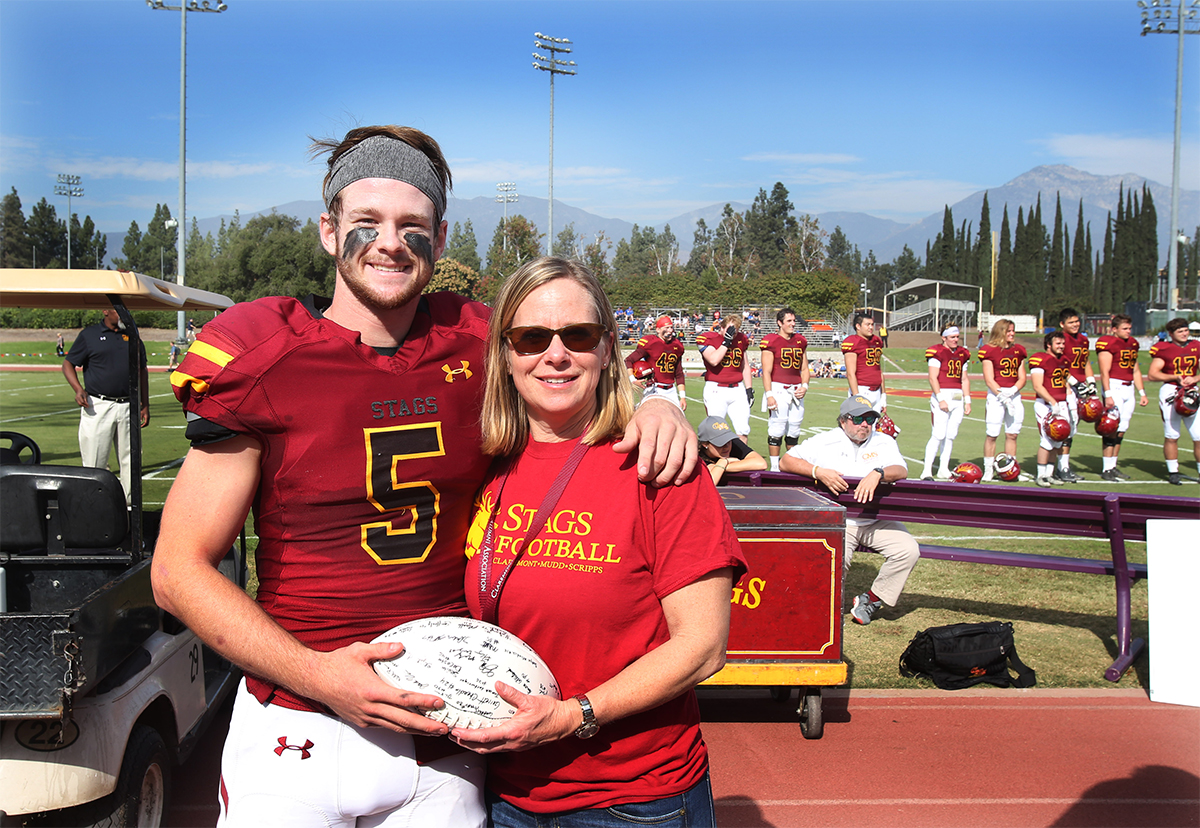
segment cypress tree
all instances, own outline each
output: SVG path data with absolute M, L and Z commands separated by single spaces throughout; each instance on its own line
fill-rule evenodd
M 1072 294 L 1092 295 L 1090 273 L 1090 229 L 1085 230 L 1082 199 L 1080 199 L 1076 228 L 1071 260 L 1072 264 L 1070 275 Z M 1085 231 L 1089 236 L 1085 245 Z
M 999 243 L 1000 247 L 997 259 L 996 293 L 992 303 L 992 312 L 1010 312 L 1010 308 L 1016 307 L 1012 302 L 1013 292 L 1013 256 L 1009 218 L 1006 203 L 1003 209 Z
M 1031 287 L 1029 283 L 1030 268 L 1027 235 L 1025 224 L 1023 206 L 1019 206 L 1016 227 L 1014 232 L 1013 255 L 1013 269 L 1014 277 L 1012 281 L 1013 295 L 1013 306 L 1017 313 L 1030 313 L 1030 295 Z
M 1060 195 L 1056 193 L 1056 203 L 1053 234 L 1048 257 L 1047 284 L 1047 296 L 1067 293 L 1063 280 L 1064 271 L 1063 250 L 1064 246 L 1063 233 L 1063 224 Z
M 1110 211 L 1107 217 L 1103 256 L 1103 263 L 1100 275 L 1100 289 L 1097 303 L 1101 311 L 1105 313 L 1114 313 L 1118 305 L 1116 254 L 1115 224 Z
M 985 190 L 981 211 L 979 229 L 974 253 L 975 273 L 975 283 L 985 287 L 985 293 L 990 292 L 991 280 L 992 246 L 990 218 L 990 211 L 987 192 Z

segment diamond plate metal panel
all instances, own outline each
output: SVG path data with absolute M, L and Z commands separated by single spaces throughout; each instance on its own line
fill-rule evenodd
M 63 615 L 6 614 L 0 617 L 0 718 L 16 718 L 32 716 L 62 716 L 64 702 L 64 676 L 67 664 L 61 653 L 55 653 L 55 633 L 63 631 L 67 626 L 67 618 Z

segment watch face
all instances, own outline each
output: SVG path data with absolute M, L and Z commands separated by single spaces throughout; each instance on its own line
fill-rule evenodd
M 586 739 L 593 737 L 599 730 L 599 726 L 594 722 L 587 722 L 582 725 L 575 731 L 575 735 L 579 738 Z

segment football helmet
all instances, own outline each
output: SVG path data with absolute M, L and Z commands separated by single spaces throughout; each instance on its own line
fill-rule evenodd
M 1200 386 L 1194 385 L 1186 389 L 1179 388 L 1176 392 L 1174 398 L 1174 410 L 1184 417 L 1189 417 L 1197 413 L 1200 408 Z
M 1115 405 L 1105 410 L 1102 416 L 1095 424 L 1095 428 L 1097 433 L 1102 436 L 1109 436 L 1117 434 L 1120 426 L 1120 411 Z
M 1045 434 L 1052 440 L 1057 442 L 1067 439 L 1071 434 L 1071 425 L 1068 419 L 1057 416 L 1052 416 L 1045 421 Z
M 976 464 L 968 462 L 963 462 L 956 466 L 951 475 L 951 480 L 955 482 L 966 483 L 979 483 L 983 475 L 982 469 Z
M 1008 482 L 1016 481 L 1020 475 L 1020 469 L 1018 461 L 1011 455 L 1002 453 L 997 455 L 996 454 L 994 467 L 996 476 L 1001 480 Z
M 1090 423 L 1094 423 L 1101 419 L 1104 412 L 1104 406 L 1102 400 L 1097 396 L 1079 397 L 1077 407 L 1080 420 Z
M 875 426 L 875 430 L 894 438 L 900 433 L 900 429 L 896 425 L 892 419 L 886 415 L 881 415 Z
M 634 379 L 639 380 L 643 380 L 652 377 L 653 373 L 653 367 L 651 363 L 645 360 L 640 360 L 635 362 L 631 370 Z

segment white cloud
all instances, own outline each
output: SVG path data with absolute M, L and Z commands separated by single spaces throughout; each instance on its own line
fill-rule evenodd
M 1117 175 L 1133 172 L 1157 182 L 1170 185 L 1172 177 L 1173 153 L 1173 139 L 1169 137 L 1153 137 L 1112 134 L 1052 134 L 1047 138 L 1035 140 L 1035 144 L 1043 146 L 1055 162 L 1066 164 L 1096 175 Z M 1185 139 L 1181 145 L 1181 187 L 1194 190 L 1200 181 L 1200 142 Z

